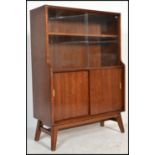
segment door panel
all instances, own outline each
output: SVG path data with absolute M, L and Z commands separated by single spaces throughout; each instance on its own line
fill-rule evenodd
M 76 72 L 62 73 L 55 73 L 54 76 L 54 87 L 55 91 L 54 104 L 54 113 L 55 111 L 54 117 L 55 121 L 81 116 L 88 115 L 88 100 L 89 102 L 88 95 L 88 72 L 84 71 L 80 72 Z
M 107 69 L 103 70 L 96 70 L 90 71 L 90 104 L 91 114 L 98 114 L 106 112 L 114 111 L 119 110 L 123 110 L 123 87 L 122 69 Z

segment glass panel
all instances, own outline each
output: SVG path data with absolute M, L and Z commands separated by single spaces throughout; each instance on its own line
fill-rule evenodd
M 92 67 L 101 67 L 106 66 L 117 65 L 118 61 L 118 40 L 117 36 L 118 30 L 117 25 L 118 21 L 118 17 L 113 15 L 103 15 L 93 14 L 89 14 L 88 17 L 88 35 L 91 34 L 91 35 L 93 34 L 97 36 L 98 37 L 92 38 L 90 36 L 88 40 L 89 44 L 89 66 Z
M 91 42 L 89 39 L 89 66 L 92 67 L 101 67 L 106 66 L 117 65 L 118 59 L 118 52 L 117 47 L 118 45 L 117 40 L 113 39 L 107 39 L 109 40 L 103 39 L 99 38 L 101 39 L 95 39 L 97 40 L 93 39 L 93 41 L 91 38 Z
M 52 33 L 49 40 L 52 48 L 53 54 L 53 66 L 54 70 L 60 70 L 79 69 L 88 67 L 88 51 L 87 36 L 87 29 L 86 25 L 87 19 L 87 15 L 85 14 L 77 14 L 73 13 L 59 12 L 59 13 L 51 15 L 49 19 L 49 29 L 50 33 Z
M 104 34 L 115 35 L 119 32 L 117 32 L 118 30 L 118 26 L 117 28 L 118 22 L 118 16 L 114 15 L 105 15 L 93 14 L 89 14 L 88 17 L 88 33 L 91 34 Z
M 74 37 L 70 36 L 66 37 L 54 36 L 50 38 L 51 42 L 51 46 L 53 46 L 53 64 L 54 70 L 72 69 L 83 68 L 87 67 L 88 65 L 88 52 L 87 54 L 88 48 L 88 44 L 84 43 L 86 42 L 85 37 Z
M 86 23 L 86 18 L 85 14 L 64 14 L 66 15 L 62 14 L 63 15 L 59 14 L 58 15 L 54 17 L 50 17 L 49 20 L 49 32 L 58 33 L 76 34 L 84 34 L 88 33 L 86 32 L 86 28 L 85 21 Z

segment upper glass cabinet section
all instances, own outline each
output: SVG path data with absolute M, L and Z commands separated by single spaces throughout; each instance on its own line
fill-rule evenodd
M 80 12 L 59 10 L 50 10 L 48 16 L 48 23 L 49 45 L 49 51 L 51 55 L 51 60 L 53 69 L 57 71 L 62 70 L 79 69 L 99 67 L 110 66 L 118 65 L 120 61 L 119 60 L 119 15 L 115 14 L 95 14 L 97 13 L 92 14 L 85 12 L 84 13 Z
M 54 34 L 55 33 L 63 33 L 77 34 L 86 35 L 84 34 L 93 35 L 99 35 L 103 34 L 110 35 L 117 35 L 118 33 L 118 15 L 102 15 L 98 14 L 82 13 L 71 12 L 57 11 L 49 12 L 49 32 Z

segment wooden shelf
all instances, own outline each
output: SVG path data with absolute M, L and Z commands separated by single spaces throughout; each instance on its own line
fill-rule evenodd
M 124 66 L 120 64 L 121 65 L 110 66 L 96 67 L 89 67 L 75 68 L 61 69 L 53 69 L 53 72 L 57 73 L 62 72 L 67 72 L 80 71 L 96 70 L 98 70 L 102 69 L 100 70 L 105 69 L 110 69 L 121 68 Z
M 115 35 L 112 35 L 108 34 L 110 35 L 106 34 L 83 34 L 69 33 L 70 34 L 66 33 L 59 33 L 49 32 L 51 33 L 47 33 L 51 36 L 53 35 L 54 36 L 62 36 L 66 37 L 64 36 L 69 37 L 94 37 L 107 38 L 115 38 L 119 36 Z

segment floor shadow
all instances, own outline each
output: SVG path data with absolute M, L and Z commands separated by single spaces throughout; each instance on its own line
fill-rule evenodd
M 113 127 L 108 126 L 104 126 L 104 127 L 114 131 L 116 132 L 120 132 L 120 130 Z
M 38 143 L 49 150 L 51 150 L 50 146 L 50 142 L 48 145 L 43 142 L 44 141 L 39 141 Z

